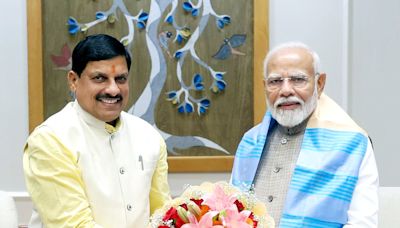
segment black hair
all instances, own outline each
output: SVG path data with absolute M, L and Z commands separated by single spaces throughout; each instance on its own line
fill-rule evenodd
M 131 64 L 131 58 L 129 52 L 125 48 L 123 44 L 115 38 L 111 36 L 104 34 L 97 34 L 88 36 L 83 40 L 78 43 L 75 47 L 72 54 L 72 69 L 79 77 L 89 61 L 94 61 L 107 60 L 119 56 L 125 57 L 127 65 L 129 71 Z

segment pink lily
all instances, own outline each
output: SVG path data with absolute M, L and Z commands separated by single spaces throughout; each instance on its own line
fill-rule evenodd
M 236 197 L 232 195 L 227 195 L 224 190 L 220 185 L 216 185 L 213 193 L 211 194 L 206 195 L 202 204 L 205 205 L 209 206 L 212 211 L 217 211 L 219 212 L 230 207 L 230 206 L 234 204 Z
M 246 223 L 247 218 L 250 216 L 251 212 L 247 210 L 242 210 L 244 211 L 239 212 L 236 206 L 237 205 L 232 205 L 230 208 L 226 209 L 224 215 L 222 216 L 222 220 L 225 228 L 252 228 L 251 224 Z
M 219 225 L 217 225 L 213 226 L 213 217 L 219 213 L 217 212 L 209 212 L 207 213 L 201 217 L 200 221 L 197 221 L 196 217 L 194 215 L 190 214 L 189 213 L 188 220 L 189 218 L 189 223 L 183 225 L 181 228 L 224 228 L 223 226 Z

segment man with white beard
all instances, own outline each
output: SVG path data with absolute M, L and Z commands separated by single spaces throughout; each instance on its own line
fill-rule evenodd
M 326 74 L 319 71 L 319 56 L 303 43 L 291 42 L 279 45 L 267 54 L 264 64 L 264 86 L 269 109 L 266 113 L 262 122 L 247 132 L 240 143 L 236 152 L 231 182 L 243 190 L 254 191 L 257 197 L 266 203 L 267 209 L 279 227 L 377 227 L 378 197 L 378 173 L 371 143 L 366 132 L 355 123 L 336 103 L 323 93 L 326 78 Z

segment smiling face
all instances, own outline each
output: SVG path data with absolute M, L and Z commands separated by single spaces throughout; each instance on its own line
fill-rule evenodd
M 302 48 L 290 47 L 292 48 L 284 48 L 278 51 L 271 57 L 267 68 L 269 72 L 266 72 L 267 78 L 264 82 L 265 89 L 267 97 L 267 103 L 271 110 L 272 116 L 282 125 L 286 127 L 292 127 L 298 125 L 303 121 L 313 112 L 316 107 L 318 98 L 322 92 L 325 82 L 325 74 L 316 75 L 317 72 L 314 72 L 312 55 L 306 49 Z M 270 80 L 272 78 L 282 79 L 280 81 Z M 304 80 L 303 82 L 298 80 Z
M 68 73 L 68 79 L 71 91 L 75 92 L 77 101 L 82 108 L 99 120 L 110 123 L 117 119 L 127 104 L 129 95 L 128 70 L 126 60 L 124 56 L 118 56 L 107 60 L 93 61 L 89 61 L 79 77 L 73 70 Z

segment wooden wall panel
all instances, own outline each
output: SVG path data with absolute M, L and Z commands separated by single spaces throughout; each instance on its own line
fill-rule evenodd
M 219 45 L 223 42 L 223 38 L 227 38 L 236 33 L 242 33 L 250 31 L 246 41 L 247 45 L 237 48 L 247 56 L 232 56 L 230 60 L 223 63 L 227 68 L 226 80 L 228 84 L 226 91 L 218 95 L 211 94 L 212 105 L 207 115 L 201 117 L 194 115 L 182 115 L 172 120 L 168 120 L 170 116 L 176 115 L 176 107 L 160 98 L 158 107 L 155 116 L 159 123 L 160 129 L 172 131 L 176 134 L 201 134 L 201 132 L 209 132 L 209 136 L 233 153 L 242 134 L 254 124 L 260 122 L 265 111 L 265 100 L 262 85 L 262 62 L 268 47 L 268 1 L 254 0 L 253 4 L 247 4 L 238 8 L 235 0 L 227 6 L 225 1 L 216 2 L 215 8 L 225 12 L 233 18 L 231 27 L 224 32 L 218 31 L 212 22 L 206 27 L 203 39 L 196 48 L 199 56 L 209 56 L 217 50 Z M 88 3 L 77 5 L 69 4 L 70 1 L 55 1 L 31 0 L 27 2 L 28 8 L 28 27 L 29 89 L 30 131 L 47 117 L 61 108 L 68 100 L 68 92 L 65 77 L 65 71 L 55 69 L 53 64 L 49 60 L 52 53 L 63 43 L 73 44 L 78 42 L 85 34 L 70 37 L 65 27 L 66 17 L 79 15 L 79 20 L 86 21 L 92 20 L 95 11 L 109 8 L 110 1 L 97 2 L 97 9 Z M 233 156 L 220 156 L 215 152 L 198 148 L 188 152 L 185 156 L 169 157 L 170 171 L 175 172 L 192 172 L 231 171 Z M 133 63 L 132 74 L 135 79 L 131 81 L 131 104 L 139 96 L 145 85 L 151 66 L 148 62 L 148 56 L 145 51 L 140 50 L 140 42 L 144 42 L 145 37 L 138 32 L 136 46 L 133 47 Z M 107 29 L 118 30 L 115 26 L 121 26 L 118 33 L 106 32 L 117 37 L 125 27 L 124 23 L 120 25 L 108 25 Z M 176 81 L 168 80 L 161 94 L 176 87 Z M 187 74 L 197 70 L 195 62 L 189 62 L 184 70 Z M 168 66 L 168 74 L 175 74 L 172 60 Z M 94 28 L 90 33 L 105 32 L 104 28 Z M 211 59 L 210 64 L 219 65 L 216 60 Z M 54 8 L 63 9 L 55 12 Z M 188 24 L 197 22 L 193 19 Z M 140 67 L 135 67 L 140 60 Z M 242 99 L 236 99 L 239 94 Z M 221 124 L 221 119 L 227 121 Z M 239 20 L 234 18 L 243 18 Z

